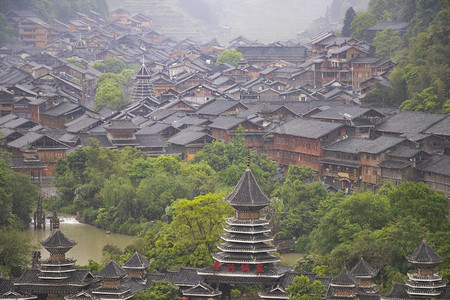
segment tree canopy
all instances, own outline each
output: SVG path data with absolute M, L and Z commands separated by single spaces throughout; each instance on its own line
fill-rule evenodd
M 347 37 L 351 36 L 351 24 L 353 20 L 356 15 L 356 13 L 353 8 L 354 7 L 349 7 L 345 14 L 344 23 L 344 24 L 341 32 L 342 36 Z
M 229 49 L 231 50 L 226 50 L 222 52 L 219 56 L 216 61 L 216 65 L 219 65 L 223 63 L 228 63 L 236 67 L 238 64 L 238 63 L 243 56 L 241 55 L 243 54 L 233 49 Z
M 132 300 L 171 300 L 180 298 L 180 293 L 178 288 L 167 281 L 162 280 L 160 281 L 153 281 L 151 286 L 147 290 L 143 291 L 139 291 L 133 296 Z
M 377 50 L 377 55 L 392 59 L 398 63 L 390 77 L 390 87 L 379 85 L 365 97 L 366 103 L 373 105 L 389 105 L 399 106 L 404 110 L 425 111 L 440 113 L 450 113 L 450 81 L 448 80 L 450 71 L 448 60 L 450 49 L 449 36 L 448 32 L 450 27 L 450 2 L 441 0 L 401 1 L 371 0 L 369 7 L 369 11 L 365 13 L 373 16 L 376 22 L 387 21 L 408 22 L 409 26 L 405 34 L 401 37 L 389 28 L 382 32 L 378 33 L 373 42 Z M 356 22 L 360 15 L 358 14 L 352 24 L 354 37 L 362 37 L 360 33 L 361 25 L 362 21 Z

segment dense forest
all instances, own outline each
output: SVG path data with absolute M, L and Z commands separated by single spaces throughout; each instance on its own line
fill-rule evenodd
M 175 156 L 148 157 L 135 149 L 112 150 L 99 148 L 93 140 L 90 147 L 76 150 L 65 159 L 58 162 L 55 183 L 61 193 L 61 198 L 47 201 L 47 206 L 73 213 L 79 211 L 86 222 L 118 232 L 139 235 L 138 240 L 123 251 L 113 246 L 108 246 L 103 250 L 106 258 L 112 257 L 119 262 L 124 261 L 137 250 L 153 261 L 151 269 L 159 272 L 184 266 L 202 267 L 212 264 L 211 253 L 217 251 L 216 245 L 224 222 L 224 218 L 233 214 L 233 210 L 223 199 L 238 181 L 246 166 L 247 152 L 240 129 L 231 143 L 217 142 L 208 145 L 189 162 L 182 162 Z M 445 258 L 439 270 L 447 279 L 450 275 L 448 241 L 450 237 L 450 225 L 447 208 L 448 200 L 442 193 L 431 190 L 424 183 L 414 184 L 406 181 L 397 187 L 387 183 L 375 193 L 361 187 L 355 194 L 347 196 L 342 193 L 332 194 L 327 192 L 311 168 L 293 166 L 280 178 L 276 163 L 254 152 L 250 152 L 250 166 L 262 189 L 272 200 L 272 204 L 265 212 L 278 239 L 296 240 L 296 251 L 306 254 L 297 264 L 297 269 L 316 272 L 322 275 L 336 275 L 344 263 L 353 266 L 361 255 L 375 267 L 381 269 L 377 280 L 388 290 L 394 282 L 401 281 L 411 265 L 403 258 L 415 249 L 424 235 L 437 252 Z M 97 270 L 102 264 L 91 261 L 90 267 Z
M 360 12 L 353 16 L 350 12 L 344 22 L 344 28 L 348 28 L 347 22 L 351 21 L 350 27 L 351 35 L 359 39 L 365 39 L 365 30 L 379 22 L 409 22 L 409 27 L 403 36 L 390 28 L 377 34 L 373 42 L 376 47 L 377 55 L 391 59 L 398 63 L 394 71 L 390 76 L 390 86 L 378 84 L 375 89 L 367 94 L 365 100 L 372 105 L 393 106 L 408 110 L 444 113 L 450 112 L 450 69 L 449 65 L 450 49 L 449 39 L 450 17 L 450 0 L 423 0 L 415 1 L 401 0 L 397 1 L 381 0 L 370 0 L 368 12 Z

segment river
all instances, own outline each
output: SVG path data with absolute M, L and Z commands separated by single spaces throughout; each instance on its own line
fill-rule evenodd
M 88 265 L 88 258 L 98 262 L 102 262 L 102 250 L 105 245 L 110 244 L 118 246 L 122 251 L 127 245 L 131 244 L 136 237 L 112 233 L 107 235 L 104 230 L 99 229 L 93 226 L 78 222 L 74 217 L 63 217 L 64 221 L 60 223 L 60 230 L 70 239 L 78 243 L 67 253 L 68 257 L 76 259 L 78 265 Z M 34 230 L 30 225 L 30 231 L 33 236 L 33 243 L 41 247 L 41 254 L 44 259 L 49 257 L 49 253 L 39 244 L 51 234 L 49 220 L 45 220 L 47 221 L 45 230 Z M 297 260 L 303 256 L 303 254 L 295 253 L 285 253 L 281 255 L 281 259 L 288 265 L 294 266 Z
M 104 230 L 99 229 L 94 226 L 89 225 L 78 222 L 74 217 L 63 217 L 64 221 L 60 223 L 60 230 L 70 239 L 78 243 L 67 253 L 68 257 L 76 259 L 78 265 L 88 265 L 88 259 L 92 259 L 100 263 L 102 259 L 102 250 L 105 245 L 110 244 L 118 246 L 122 251 L 127 245 L 131 244 L 136 237 L 119 234 L 106 234 Z M 49 254 L 40 244 L 40 242 L 50 235 L 52 231 L 49 228 L 49 220 L 47 220 L 46 229 L 34 230 L 32 226 L 30 227 L 30 231 L 33 236 L 33 243 L 41 247 L 41 252 L 42 258 L 48 258 Z

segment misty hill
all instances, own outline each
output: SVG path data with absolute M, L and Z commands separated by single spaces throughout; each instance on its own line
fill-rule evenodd
M 222 42 L 227 42 L 233 38 L 242 35 L 264 42 L 269 42 L 279 40 L 288 40 L 296 37 L 297 32 L 307 29 L 314 20 L 325 15 L 328 7 L 332 4 L 332 0 L 245 0 L 146 0 L 106 0 L 111 10 L 121 7 L 127 9 L 132 13 L 141 12 L 152 17 L 155 30 L 177 38 L 196 37 L 206 41 L 214 37 L 218 38 Z

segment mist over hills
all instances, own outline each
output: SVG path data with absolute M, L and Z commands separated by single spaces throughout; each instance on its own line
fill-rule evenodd
M 177 38 L 195 37 L 203 41 L 215 38 L 224 43 L 235 37 L 242 35 L 264 42 L 293 39 L 298 32 L 308 29 L 315 19 L 322 17 L 327 14 L 327 7 L 331 6 L 333 0 L 226 0 L 106 0 L 111 10 L 121 7 L 133 13 L 141 12 L 152 17 L 155 30 Z M 347 1 L 340 1 L 344 6 Z

